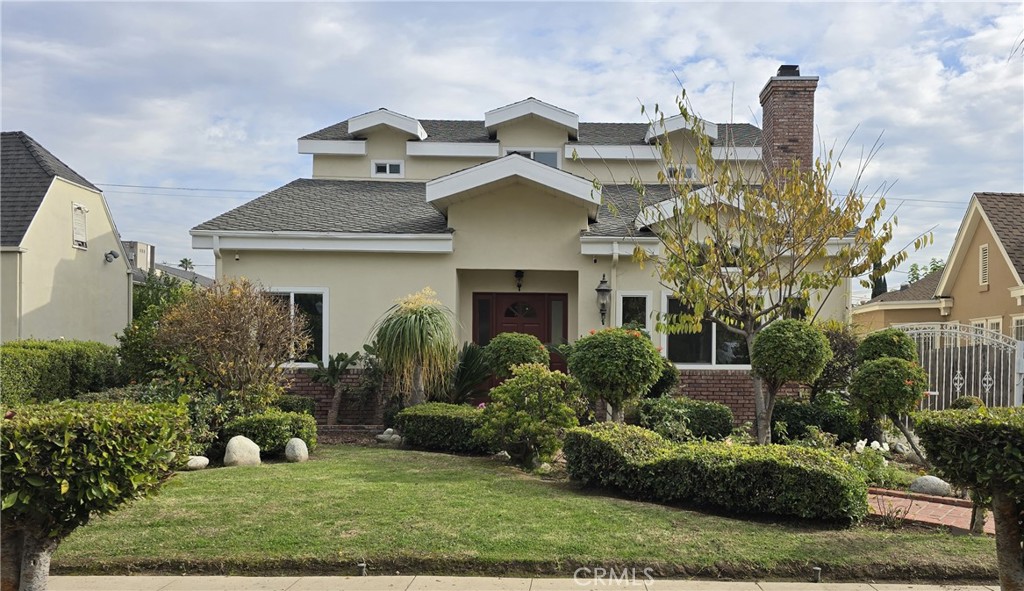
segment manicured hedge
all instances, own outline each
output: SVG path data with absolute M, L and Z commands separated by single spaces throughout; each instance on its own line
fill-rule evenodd
M 808 426 L 814 426 L 825 432 L 836 435 L 839 443 L 851 443 L 860 439 L 860 429 L 861 415 L 856 408 L 828 393 L 821 393 L 814 402 L 806 402 L 790 399 L 778 399 L 772 415 L 773 422 L 772 433 L 773 441 L 777 443 L 781 441 L 781 431 L 775 424 L 783 421 L 786 425 L 786 435 L 790 440 L 806 437 Z
M 859 522 L 868 512 L 867 487 L 861 475 L 847 463 L 821 450 L 786 446 L 756 446 L 711 442 L 675 444 L 639 427 L 603 424 L 569 430 L 564 448 L 569 475 L 586 484 L 595 484 L 617 489 L 631 497 L 666 502 L 685 502 L 743 513 L 797 517 L 847 523 Z
M 5 402 L 45 402 L 53 400 L 71 398 L 80 393 L 103 390 L 120 384 L 119 365 L 116 348 L 102 343 L 90 341 L 62 341 L 24 340 L 5 343 L 0 349 L 0 388 Z
M 274 406 L 279 409 L 286 412 L 304 413 L 315 417 L 315 400 L 306 396 L 287 394 L 283 394 L 274 402 Z
M 688 427 L 694 438 L 699 439 L 704 438 L 712 440 L 723 440 L 732 433 L 733 425 L 733 415 L 731 409 L 724 404 L 707 401 L 702 401 L 686 398 L 679 398 L 688 418 Z
M 240 435 L 247 437 L 259 446 L 262 455 L 271 456 L 283 453 L 289 439 L 298 438 L 304 441 L 310 451 L 316 447 L 317 441 L 316 423 L 312 416 L 304 413 L 286 412 L 276 409 L 269 409 L 262 413 L 240 417 L 226 423 L 221 440 L 225 443 L 235 436 Z
M 695 400 L 683 397 L 660 397 L 640 400 L 637 405 L 637 424 L 645 428 L 652 430 L 669 439 L 680 442 L 698 439 L 723 440 L 731 434 L 733 427 L 733 415 L 730 407 L 719 403 Z
M 405 445 L 428 450 L 457 453 L 486 453 L 491 451 L 487 445 L 481 443 L 474 436 L 474 432 L 482 425 L 482 411 L 466 405 L 439 403 L 425 403 L 406 408 L 398 413 L 396 422 L 399 433 L 403 436 Z

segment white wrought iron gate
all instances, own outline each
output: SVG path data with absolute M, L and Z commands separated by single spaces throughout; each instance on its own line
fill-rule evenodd
M 1024 344 L 996 331 L 953 323 L 912 323 L 892 325 L 908 334 L 916 342 L 920 363 L 929 375 L 929 394 L 920 406 L 924 409 L 940 410 L 948 407 L 953 400 L 962 396 L 978 396 L 989 406 L 1021 406 L 1024 389 Z

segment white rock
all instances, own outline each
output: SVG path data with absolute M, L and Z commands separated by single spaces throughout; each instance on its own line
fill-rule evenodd
M 537 474 L 548 474 L 552 472 L 552 466 L 547 462 L 540 464 L 536 469 Z
M 939 496 L 952 496 L 952 489 L 950 484 L 939 478 L 931 475 L 927 475 L 916 478 L 910 486 L 910 492 Z
M 400 435 L 396 434 L 393 433 L 389 438 L 389 442 L 391 443 L 400 444 L 402 443 L 402 438 Z
M 202 456 L 194 456 L 190 455 L 186 466 L 186 470 L 192 471 L 196 470 L 200 470 L 206 468 L 209 463 L 209 458 Z
M 384 437 L 389 437 L 394 434 L 394 429 L 392 428 L 387 428 L 383 433 Z
M 507 462 L 511 460 L 510 456 L 507 451 L 500 451 L 492 456 L 493 459 L 504 462 Z
M 287 443 L 285 449 L 285 457 L 288 462 L 303 462 L 308 460 L 308 449 L 306 444 L 301 438 L 292 438 Z
M 239 435 L 231 438 L 227 445 L 224 460 L 224 465 L 228 467 L 233 466 L 247 466 L 260 465 L 260 449 L 253 441 L 243 436 Z

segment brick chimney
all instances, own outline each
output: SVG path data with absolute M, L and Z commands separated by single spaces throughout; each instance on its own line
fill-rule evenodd
M 768 177 L 775 170 L 789 168 L 795 160 L 799 160 L 802 169 L 809 170 L 813 164 L 814 120 L 814 94 L 819 80 L 818 76 L 800 76 L 799 65 L 781 65 L 776 76 L 771 77 L 760 93 L 760 102 L 762 107 L 763 139 L 763 159 Z

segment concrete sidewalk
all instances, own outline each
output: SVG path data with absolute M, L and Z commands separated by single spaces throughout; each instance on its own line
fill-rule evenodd
M 49 591 L 605 591 L 611 589 L 625 589 L 638 591 L 999 591 L 998 584 L 976 586 L 845 583 L 745 582 L 730 582 L 660 579 L 648 580 L 639 575 L 634 583 L 591 579 L 577 581 L 573 579 L 416 576 L 320 577 L 170 576 L 79 577 L 71 576 L 51 576 Z

